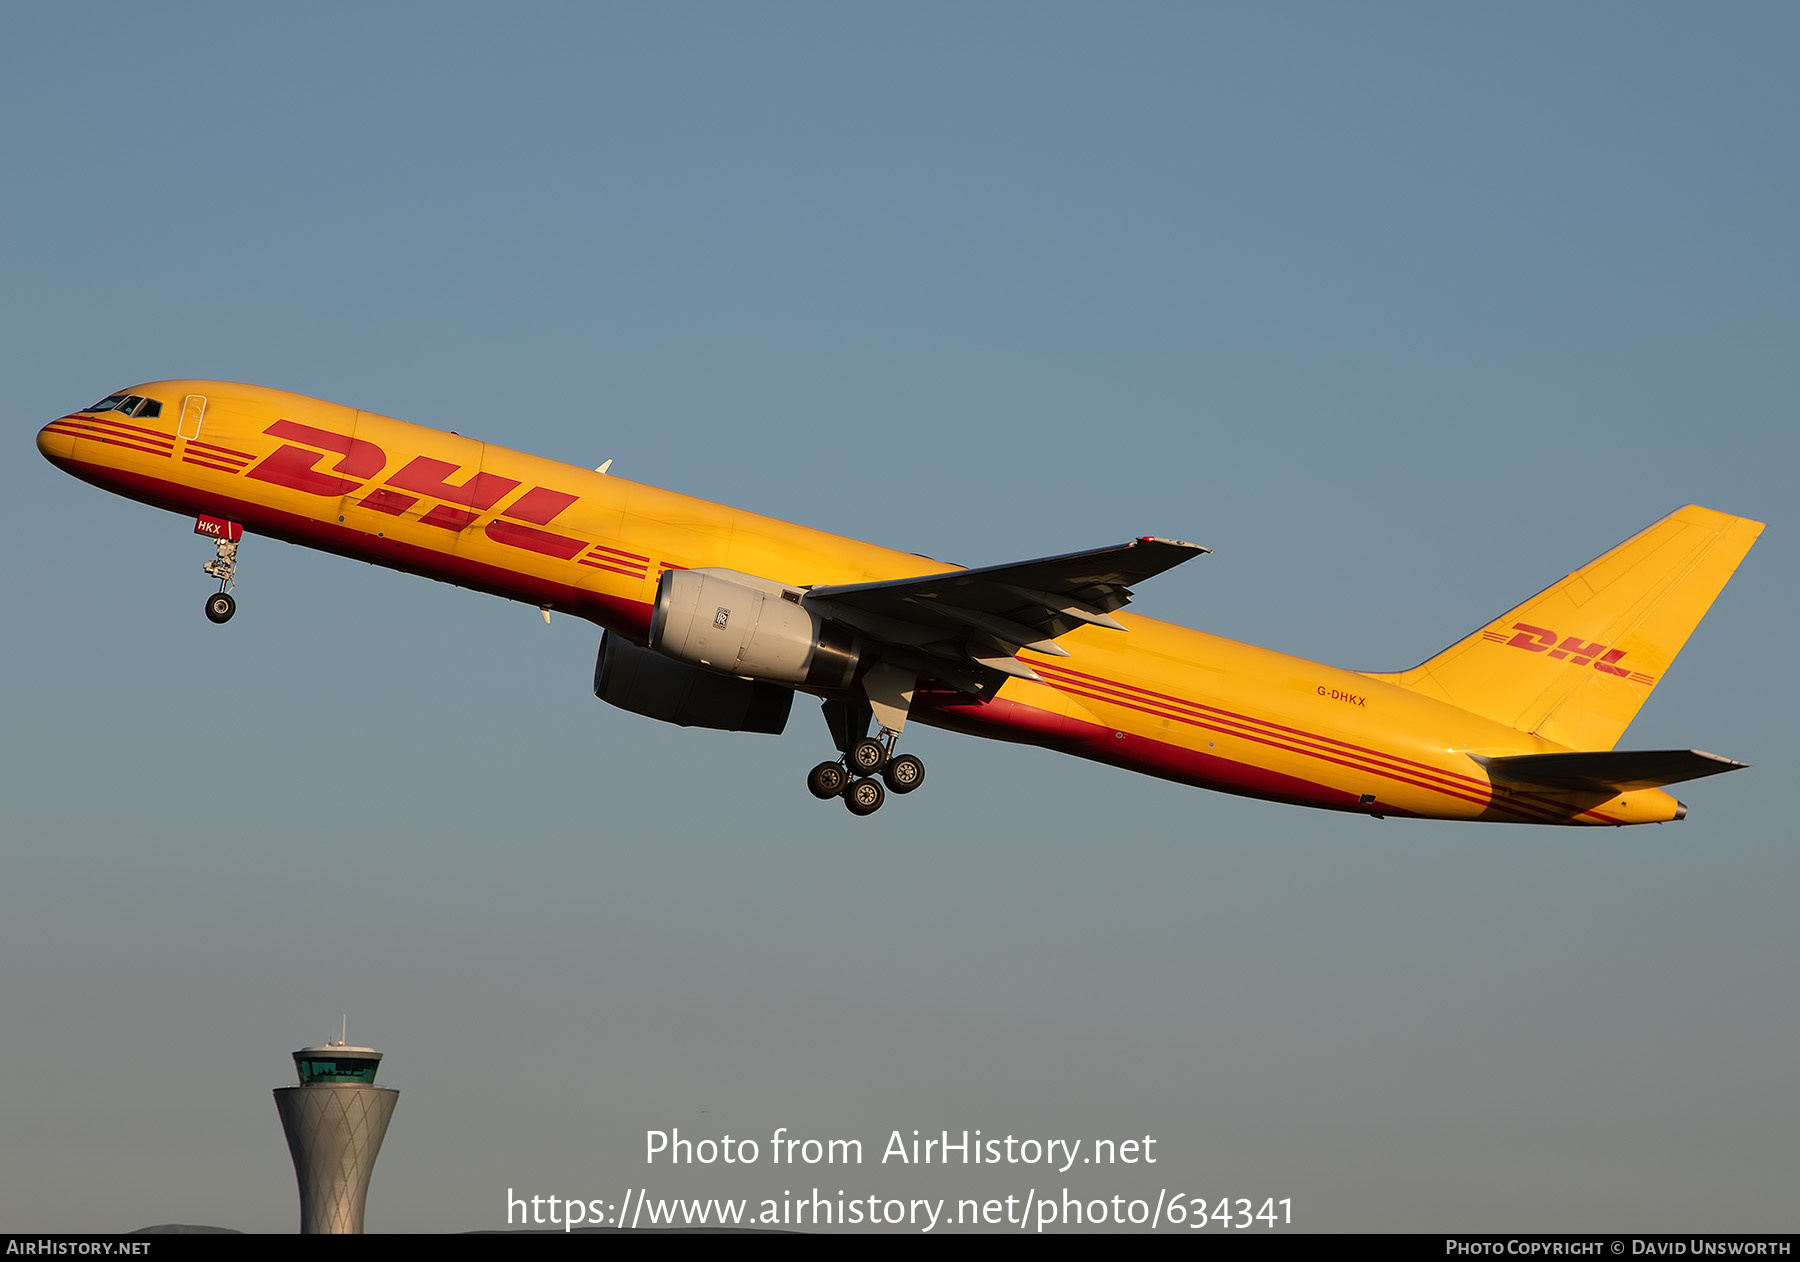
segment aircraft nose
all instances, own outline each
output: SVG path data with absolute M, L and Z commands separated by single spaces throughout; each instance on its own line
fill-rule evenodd
M 73 453 L 75 438 L 74 433 L 66 421 L 58 420 L 52 422 L 41 429 L 37 436 L 37 446 L 41 454 L 54 463 L 70 458 Z

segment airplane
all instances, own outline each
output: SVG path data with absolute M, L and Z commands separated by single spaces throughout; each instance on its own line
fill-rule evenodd
M 602 467 L 593 471 L 293 393 L 221 381 L 173 380 L 137 384 L 43 426 L 36 444 L 54 466 L 106 490 L 188 517 L 214 546 L 205 616 L 220 625 L 233 618 L 239 546 L 249 532 L 481 591 L 594 622 L 602 629 L 593 688 L 598 698 L 637 715 L 685 726 L 779 735 L 798 691 L 819 699 L 837 756 L 807 773 L 809 792 L 863 817 L 924 783 L 924 762 L 896 748 L 909 719 L 968 734 L 1030 744 L 1206 789 L 1365 816 L 1600 826 L 1682 820 L 1688 809 L 1663 787 L 1745 765 L 1698 750 L 1617 751 L 1618 740 L 1760 533 L 1764 524 L 1695 505 L 1684 506 L 1409 671 L 1350 672 L 1122 611 L 1136 586 L 1210 549 L 1151 535 L 1087 551 L 967 569 L 629 481 Z

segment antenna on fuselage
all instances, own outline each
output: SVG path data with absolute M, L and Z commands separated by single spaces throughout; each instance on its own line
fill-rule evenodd
M 610 458 L 601 465 L 596 467 L 595 471 L 602 474 L 607 473 L 613 461 Z

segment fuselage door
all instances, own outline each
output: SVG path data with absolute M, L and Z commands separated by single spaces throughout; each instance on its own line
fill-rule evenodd
M 199 437 L 207 403 L 205 395 L 191 394 L 184 399 L 178 423 L 178 434 L 181 439 L 191 441 Z

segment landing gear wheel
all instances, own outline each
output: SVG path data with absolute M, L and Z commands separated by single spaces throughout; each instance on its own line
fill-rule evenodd
M 873 779 L 861 779 L 854 782 L 844 794 L 845 804 L 852 814 L 859 816 L 867 816 L 879 809 L 883 803 L 886 795 L 879 780 Z
M 822 800 L 841 795 L 851 778 L 843 765 L 836 762 L 825 762 L 816 766 L 807 774 L 807 789 L 816 797 Z
M 888 761 L 888 755 L 881 743 L 871 738 L 864 737 L 852 743 L 847 754 L 848 765 L 853 772 L 860 776 L 872 776 L 880 772 Z
M 222 624 L 230 620 L 235 612 L 235 600 L 229 593 L 220 592 L 208 597 L 205 606 L 206 617 L 215 624 Z
M 896 794 L 904 795 L 920 787 L 924 781 L 925 769 L 921 759 L 909 754 L 901 754 L 891 759 L 882 772 L 882 776 L 889 790 Z

